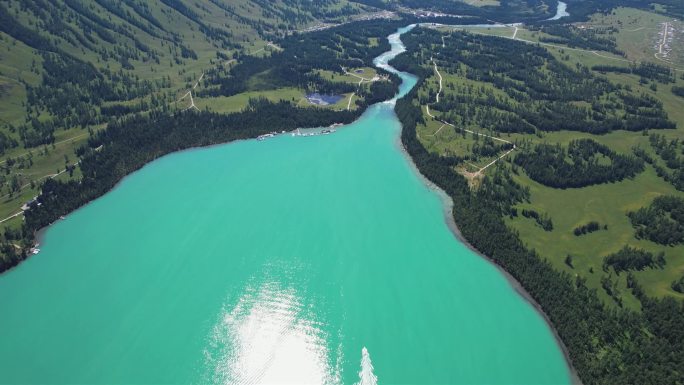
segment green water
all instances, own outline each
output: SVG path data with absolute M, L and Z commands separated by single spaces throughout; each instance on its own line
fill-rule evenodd
M 51 227 L 43 238 L 42 252 L 0 278 L 0 383 L 356 383 L 361 370 L 366 383 L 397 384 L 567 384 L 570 377 L 560 350 L 544 320 L 511 287 L 499 271 L 455 239 L 445 223 L 443 205 L 437 194 L 426 187 L 402 154 L 397 140 L 401 129 L 389 103 L 371 107 L 361 119 L 331 135 L 310 137 L 281 136 L 260 142 L 252 140 L 174 154 L 154 162 L 129 177 L 113 191 Z M 414 85 L 416 80 L 404 74 L 403 93 Z M 363 347 L 369 354 L 361 363 Z

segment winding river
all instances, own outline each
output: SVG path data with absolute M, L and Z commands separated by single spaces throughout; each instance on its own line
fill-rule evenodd
M 556 14 L 552 17 L 547 20 L 552 20 L 554 21 L 571 15 L 567 12 L 567 4 L 563 2 L 559 1 L 557 5 L 557 7 Z
M 194 383 L 251 384 L 261 383 L 382 384 L 569 384 L 568 367 L 553 334 L 541 316 L 513 288 L 499 270 L 456 239 L 445 222 L 444 200 L 424 183 L 402 151 L 399 142 L 400 128 L 391 101 L 371 106 L 359 120 L 330 135 L 299 137 L 284 135 L 259 142 L 252 140 L 173 154 L 157 160 L 125 179 L 117 188 L 47 229 L 40 254 L 0 277 L 0 383 Z M 386 62 L 404 49 L 399 37 L 408 27 L 389 37 L 393 50 L 376 59 L 376 65 L 393 70 Z M 412 88 L 417 79 L 401 72 L 401 96 Z

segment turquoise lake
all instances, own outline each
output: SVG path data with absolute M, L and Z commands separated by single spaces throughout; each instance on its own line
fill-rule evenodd
M 40 253 L 0 277 L 0 383 L 139 383 L 254 384 L 258 383 L 371 384 L 459 384 L 569 384 L 571 379 L 562 352 L 543 318 L 514 289 L 498 269 L 460 243 L 446 225 L 444 203 L 436 192 L 427 187 L 400 149 L 400 126 L 389 102 L 370 107 L 358 121 L 329 135 L 296 138 L 288 134 L 262 141 L 251 140 L 173 154 L 153 162 L 127 178 L 111 192 L 50 227 L 43 238 Z M 397 34 L 390 39 L 395 50 L 378 59 L 380 65 L 402 49 Z M 403 73 L 402 94 L 415 85 L 415 78 Z

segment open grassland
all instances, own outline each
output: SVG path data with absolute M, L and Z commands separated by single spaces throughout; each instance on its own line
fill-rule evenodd
M 466 3 L 470 5 L 479 7 L 488 6 L 499 6 L 500 2 L 497 0 L 462 0 Z
M 615 37 L 619 48 L 623 51 L 630 60 L 645 61 L 650 61 L 662 64 L 669 64 L 680 67 L 684 67 L 684 22 L 651 12 L 622 7 L 614 10 L 609 14 L 597 14 L 592 16 L 590 22 L 577 24 L 583 28 L 600 29 L 610 28 L 618 31 L 610 34 Z M 656 56 L 662 38 L 661 31 L 665 22 L 672 23 L 674 30 L 670 44 L 672 51 L 665 59 L 660 55 Z
M 684 25 L 682 21 L 654 13 L 630 8 L 618 8 L 608 15 L 600 14 L 593 15 L 590 21 L 585 23 L 575 23 L 575 28 L 589 32 L 596 32 L 600 35 L 610 38 L 615 39 L 618 49 L 625 54 L 622 56 L 608 52 L 594 51 L 593 55 L 625 62 L 651 62 L 684 70 Z M 566 47 L 561 44 L 539 42 L 542 38 L 549 39 L 553 36 L 540 31 L 533 31 L 521 26 L 516 27 L 512 26 L 491 27 L 473 26 L 463 26 L 459 27 L 439 26 L 434 29 L 444 32 L 458 30 L 478 34 L 512 38 L 514 35 L 517 40 L 532 42 L 537 42 L 551 49 L 563 49 L 567 51 L 588 52 L 592 51 L 579 48 Z M 668 34 L 669 39 L 663 40 L 663 25 L 666 21 L 672 28 Z M 659 52 L 659 47 L 663 42 L 667 45 L 662 48 L 668 53 L 664 56 Z
M 296 88 L 280 88 L 276 90 L 256 91 L 250 91 L 227 97 L 221 96 L 206 98 L 200 98 L 195 101 L 196 106 L 201 110 L 207 109 L 210 111 L 222 113 L 229 113 L 241 111 L 248 105 L 250 99 L 265 98 L 273 102 L 284 101 L 290 102 L 299 107 L 311 107 L 335 109 L 346 109 L 349 96 L 349 94 L 345 94 L 343 99 L 334 104 L 328 105 L 316 105 L 309 102 L 304 91 Z M 188 108 L 189 101 L 178 102 L 178 109 Z M 352 103 L 351 107 L 355 110 L 356 104 Z
M 472 150 L 474 146 L 481 145 L 484 140 L 481 136 L 463 131 L 458 132 L 455 128 L 440 122 L 430 117 L 424 112 L 425 124 L 419 124 L 416 129 L 417 136 L 423 145 L 431 152 L 445 156 L 461 156 L 472 155 Z M 496 158 L 496 156 L 477 156 L 476 159 L 467 160 L 463 165 L 465 170 L 469 172 L 475 172 L 483 167 Z
M 340 82 L 358 84 L 362 79 L 365 83 L 366 80 L 371 80 L 377 75 L 377 71 L 373 68 L 369 67 L 362 67 L 360 68 L 353 68 L 347 69 L 347 73 L 342 74 L 326 70 L 316 70 L 315 72 L 321 75 L 324 79 L 336 82 Z
M 10 185 L 13 178 L 17 178 L 20 187 L 18 191 L 10 193 L 9 188 L 0 190 L 0 221 L 18 212 L 23 204 L 38 195 L 41 181 L 60 173 L 59 178 L 78 178 L 80 170 L 76 169 L 71 177 L 64 171 L 67 165 L 74 165 L 77 161 L 75 150 L 87 141 L 89 134 L 86 130 L 78 129 L 71 129 L 57 132 L 55 136 L 56 140 L 54 144 L 32 149 L 17 148 L 9 151 L 0 163 L 3 169 L 0 179 L 6 185 Z M 8 167 L 8 159 L 14 162 L 14 166 Z M 95 130 L 103 127 L 94 127 Z
M 215 112 L 228 113 L 240 111 L 246 107 L 250 99 L 255 98 L 265 98 L 275 102 L 283 100 L 297 102 L 304 97 L 303 91 L 295 88 L 284 88 L 282 89 L 266 91 L 251 91 L 228 97 L 221 96 L 209 98 L 201 98 L 196 100 L 195 103 L 200 110 L 208 109 Z M 187 101 L 185 104 L 189 104 Z
M 42 61 L 41 57 L 35 53 L 33 49 L 21 42 L 0 31 L 0 124 L 21 122 L 25 116 L 25 109 L 22 104 L 26 99 L 26 89 L 22 82 L 23 81 L 31 85 L 37 85 L 40 81 L 40 65 Z
M 427 113 L 427 108 L 422 108 L 425 124 L 419 124 L 416 129 L 419 139 L 428 151 L 445 156 L 457 156 L 461 157 L 468 156 L 472 158 L 464 163 L 462 169 L 468 172 L 475 172 L 497 158 L 501 153 L 489 156 L 475 156 L 471 150 L 476 146 L 481 146 L 484 142 L 484 137 L 457 129 L 433 118 Z M 442 70 L 440 74 L 442 79 L 443 92 L 447 94 L 458 88 L 475 88 L 487 90 L 498 96 L 503 96 L 503 92 L 487 84 L 460 77 Z M 433 100 L 439 89 L 439 78 L 436 73 L 425 80 L 418 91 L 420 97 L 426 100 Z M 488 130 L 484 130 L 475 123 L 458 126 L 479 133 L 489 135 L 495 134 Z M 505 139 L 510 140 L 510 135 L 504 135 Z
M 647 166 L 647 170 L 632 179 L 610 184 L 603 184 L 574 189 L 555 189 L 544 186 L 530 179 L 523 172 L 515 178 L 517 182 L 530 188 L 531 202 L 516 206 L 521 210 L 530 208 L 546 213 L 552 218 L 554 227 L 552 231 L 546 231 L 537 225 L 534 220 L 521 217 L 507 220 L 509 224 L 519 232 L 521 238 L 530 247 L 536 250 L 557 268 L 586 278 L 591 287 L 601 288 L 601 277 L 605 274 L 602 270 L 603 257 L 619 250 L 626 245 L 635 246 L 656 253 L 661 251 L 665 252 L 667 263 L 664 269 L 648 269 L 632 273 L 643 283 L 648 294 L 661 296 L 666 294 L 684 297 L 670 289 L 670 283 L 684 274 L 684 246 L 667 247 L 645 240 L 639 240 L 634 237 L 634 230 L 626 214 L 648 205 L 658 195 L 671 195 L 684 196 L 669 184 L 657 176 L 653 168 Z M 595 221 L 609 228 L 577 237 L 573 233 L 574 229 L 591 221 Z M 623 297 L 631 297 L 625 285 L 624 274 L 620 278 Z M 566 255 L 572 255 L 572 267 L 568 266 L 565 262 Z M 610 299 L 603 291 L 598 290 L 605 299 Z M 630 298 L 630 303 L 637 303 L 634 298 Z
M 511 38 L 515 35 L 516 39 L 538 42 L 540 37 L 551 37 L 551 35 L 538 31 L 533 31 L 526 29 L 524 25 L 517 26 L 517 34 L 516 31 L 516 26 L 509 25 L 489 26 L 470 26 L 466 25 L 458 26 L 441 25 L 433 27 L 428 27 L 447 34 L 454 31 L 462 31 L 474 34 Z
M 452 28 L 448 27 L 444 29 L 451 30 L 461 30 L 467 32 L 478 34 L 484 34 L 493 36 L 506 37 L 512 37 L 515 31 L 515 27 L 506 26 L 496 27 L 467 26 L 462 26 L 464 27 Z
M 651 296 L 673 295 L 682 298 L 682 294 L 672 291 L 670 283 L 684 275 L 684 249 L 681 245 L 672 247 L 659 245 L 646 240 L 637 240 L 626 213 L 648 205 L 656 196 L 665 195 L 684 196 L 670 184 L 657 176 L 654 169 L 648 165 L 645 171 L 632 180 L 575 189 L 560 190 L 547 187 L 531 180 L 523 174 L 515 179 L 523 185 L 530 187 L 532 195 L 531 204 L 523 204 L 520 208 L 535 208 L 547 213 L 554 221 L 554 231 L 546 232 L 529 219 L 518 218 L 507 221 L 519 232 L 522 239 L 552 262 L 557 268 L 586 277 L 590 285 L 599 289 L 599 294 L 610 303 L 610 298 L 601 288 L 601 269 L 602 257 L 615 252 L 625 245 L 641 248 L 654 253 L 665 252 L 667 264 L 663 269 L 647 269 L 633 273 Z M 603 135 L 564 131 L 544 133 L 540 136 L 515 134 L 510 135 L 510 140 L 525 141 L 536 143 L 558 143 L 566 146 L 573 140 L 589 138 L 606 145 L 620 153 L 631 154 L 634 147 L 640 147 L 652 156 L 658 158 L 650 147 L 648 136 L 638 132 L 616 131 Z M 652 130 L 667 138 L 684 140 L 684 99 L 671 93 L 671 85 L 658 84 L 656 92 L 646 84 L 640 84 L 637 75 L 611 74 L 605 76 L 612 81 L 650 95 L 661 101 L 670 118 L 679 124 L 676 130 Z M 577 64 L 588 66 L 611 63 L 615 61 L 585 52 L 550 48 L 550 52 L 573 66 Z M 573 229 L 593 220 L 608 225 L 608 229 L 577 237 L 572 234 Z M 626 306 L 639 304 L 626 288 L 625 273 L 613 277 L 622 289 L 621 295 Z M 573 255 L 573 269 L 564 262 L 567 254 Z M 678 75 L 675 85 L 684 86 L 684 81 Z
M 611 81 L 629 87 L 633 90 L 645 93 L 656 98 L 662 102 L 664 108 L 674 121 L 680 122 L 680 125 L 684 125 L 684 110 L 682 106 L 684 102 L 683 98 L 672 93 L 672 86 L 684 86 L 683 72 L 675 71 L 675 83 L 667 84 L 656 84 L 656 90 L 651 89 L 650 84 L 641 84 L 637 75 L 608 73 L 604 76 Z M 574 66 L 580 64 L 590 68 L 597 65 L 607 65 L 628 67 L 632 63 L 623 61 L 619 57 L 606 53 L 597 54 L 592 52 L 559 48 L 555 47 L 545 47 L 555 56 L 569 65 Z M 667 135 L 676 131 L 664 131 L 663 133 Z M 673 135 L 678 136 L 678 131 Z
M 552 188 L 534 181 L 519 167 L 511 167 L 512 157 L 497 166 L 515 170 L 514 181 L 529 190 L 530 200 L 516 205 L 518 216 L 506 217 L 506 223 L 518 232 L 524 243 L 548 260 L 558 269 L 585 279 L 606 303 L 616 305 L 615 296 L 620 298 L 622 306 L 638 310 L 639 302 L 627 287 L 626 273 L 617 274 L 611 269 L 603 270 L 603 257 L 618 251 L 627 245 L 645 250 L 654 254 L 664 252 L 666 264 L 661 268 L 656 267 L 632 272 L 649 295 L 684 298 L 683 294 L 673 291 L 670 284 L 684 275 L 684 245 L 668 246 L 637 238 L 627 213 L 649 205 L 657 196 L 668 195 L 684 197 L 684 193 L 658 175 L 653 166 L 646 165 L 645 170 L 634 177 L 617 182 L 596 184 L 580 188 Z M 657 133 L 670 140 L 684 140 L 684 99 L 671 91 L 673 86 L 684 86 L 681 72 L 675 72 L 674 83 L 645 82 L 637 75 L 611 72 L 603 73 L 592 71 L 596 76 L 603 77 L 637 94 L 644 94 L 658 99 L 671 120 L 677 123 L 677 129 L 655 129 L 644 132 L 613 131 L 602 135 L 573 131 L 497 134 L 502 138 L 521 144 L 559 144 L 566 147 L 574 140 L 585 138 L 591 139 L 620 154 L 631 155 L 636 146 L 652 156 L 659 167 L 666 167 L 649 144 L 649 133 Z M 631 32 L 635 23 L 651 22 L 655 26 L 662 21 L 662 16 L 634 10 L 620 9 L 606 19 L 619 17 L 620 21 L 616 48 L 627 53 L 627 58 L 612 53 L 574 48 L 556 44 L 541 44 L 559 61 L 572 68 L 606 65 L 629 68 L 633 60 L 657 62 L 651 49 L 650 55 L 635 55 L 635 46 L 645 47 L 646 36 L 640 42 L 628 33 L 648 33 L 647 28 Z M 419 124 L 416 130 L 418 138 L 429 151 L 445 156 L 451 155 L 468 156 L 475 143 L 472 135 L 463 135 L 456 129 L 443 125 L 429 116 L 423 108 L 424 124 Z M 470 87 L 505 98 L 503 91 L 488 83 L 467 79 L 462 74 L 455 74 L 442 70 L 444 95 L 450 95 Z M 438 88 L 438 77 L 434 73 L 422 85 L 418 93 L 420 100 L 433 100 Z M 534 210 L 551 218 L 554 227 L 551 231 L 545 230 L 534 219 L 521 216 L 522 210 Z M 473 33 L 512 38 L 514 27 L 492 28 L 474 28 L 467 28 Z M 541 32 L 519 28 L 515 39 L 535 42 L 548 35 Z M 592 221 L 598 222 L 602 228 L 598 231 L 578 236 L 572 231 Z M 449 44 L 452 28 L 435 28 L 443 34 L 445 44 Z M 464 126 L 471 130 L 492 133 L 472 125 Z M 613 298 L 604 289 L 607 281 L 612 288 Z M 431 63 L 426 60 L 424 67 L 433 71 Z M 519 148 L 512 155 L 524 150 Z M 494 172 L 492 167 L 486 173 Z

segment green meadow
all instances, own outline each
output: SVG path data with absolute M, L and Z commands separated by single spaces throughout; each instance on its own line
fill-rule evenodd
M 530 190 L 530 201 L 516 205 L 518 216 L 506 218 L 506 223 L 518 232 L 524 243 L 552 263 L 556 268 L 584 279 L 606 303 L 616 305 L 615 300 L 601 287 L 607 277 L 623 306 L 638 310 L 639 303 L 626 286 L 626 273 L 617 274 L 611 269 L 603 271 L 603 257 L 620 250 L 626 245 L 637 247 L 656 254 L 664 251 L 666 264 L 663 268 L 650 268 L 632 272 L 649 295 L 684 298 L 684 294 L 672 291 L 671 283 L 684 275 L 684 245 L 665 246 L 643 239 L 637 239 L 627 213 L 649 205 L 657 195 L 671 195 L 684 197 L 684 193 L 657 175 L 653 166 L 646 165 L 645 170 L 632 178 L 613 183 L 596 184 L 581 188 L 558 189 L 545 186 L 529 178 L 521 168 L 515 168 L 514 181 Z M 471 125 L 464 127 L 474 131 L 497 135 L 512 142 L 546 143 L 567 146 L 571 141 L 582 138 L 590 138 L 621 154 L 632 154 L 635 147 L 640 147 L 653 157 L 658 165 L 666 167 L 650 146 L 648 134 L 655 133 L 663 135 L 669 140 L 675 139 L 684 140 L 684 99 L 672 93 L 671 86 L 684 86 L 683 72 L 675 72 L 675 82 L 667 84 L 641 81 L 639 76 L 630 74 L 608 73 L 603 74 L 593 71 L 595 75 L 603 77 L 636 93 L 652 96 L 661 102 L 670 119 L 677 123 L 677 129 L 655 129 L 644 132 L 615 131 L 602 135 L 570 131 L 538 132 L 534 134 L 496 134 Z M 653 56 L 652 42 L 662 21 L 668 19 L 654 13 L 621 8 L 608 15 L 594 15 L 589 23 L 577 23 L 585 28 L 613 27 L 618 31 L 612 33 L 618 48 L 627 56 L 542 43 L 545 48 L 561 62 L 573 68 L 606 65 L 629 67 L 633 61 L 646 61 L 664 64 Z M 476 142 L 471 134 L 463 135 L 453 128 L 431 119 L 423 108 L 425 123 L 417 126 L 417 136 L 429 151 L 444 155 L 468 155 Z M 468 79 L 461 75 L 450 73 L 442 69 L 443 91 L 446 95 L 464 87 L 474 87 L 488 91 L 499 97 L 505 94 L 491 84 Z M 549 216 L 553 223 L 553 231 L 546 231 L 531 218 L 526 218 L 519 214 L 523 209 L 536 211 Z M 438 88 L 438 78 L 435 73 L 423 83 L 418 96 L 424 100 L 433 100 Z M 514 32 L 513 28 L 471 28 L 467 32 L 510 38 Z M 541 32 L 520 28 L 516 35 L 517 39 L 539 42 L 540 37 L 550 37 Z M 573 230 L 592 221 L 598 222 L 602 228 L 598 231 L 578 236 L 574 235 Z M 491 160 L 483 159 L 475 165 L 470 162 L 458 167 L 468 172 Z M 438 28 L 448 45 L 452 28 Z M 511 169 L 510 157 L 495 166 Z M 680 41 L 675 41 L 676 49 L 684 48 Z M 485 172 L 493 173 L 494 166 Z

